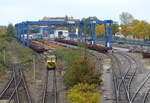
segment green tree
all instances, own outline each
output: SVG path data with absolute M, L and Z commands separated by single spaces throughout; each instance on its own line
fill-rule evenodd
M 119 25 L 117 24 L 112 24 L 112 34 L 114 34 L 118 32 L 119 32 Z
M 122 14 L 120 14 L 120 18 L 122 26 L 123 25 L 130 25 L 134 19 L 134 18 L 130 13 L 126 12 L 122 12 Z
M 133 21 L 131 27 L 132 25 L 132 35 L 137 38 L 139 39 L 140 38 L 145 39 L 149 37 L 150 31 L 150 24 L 148 22 L 144 21 L 141 21 L 135 20 Z
M 87 18 L 82 18 L 82 21 L 95 21 L 100 20 L 95 16 L 91 16 Z
M 125 36 L 130 35 L 131 35 L 136 39 L 144 39 L 142 40 L 147 39 L 150 37 L 150 24 L 149 23 L 145 21 L 133 20 L 131 24 L 132 25 L 124 25 L 120 26 L 123 28 L 121 30 L 122 32 Z
M 65 16 L 65 21 L 68 21 L 69 19 L 68 15 Z
M 99 23 L 96 27 L 96 34 L 99 35 L 105 34 L 105 29 L 104 24 L 99 25 Z
M 11 24 L 9 24 L 7 28 L 7 33 L 6 31 L 7 36 L 14 37 L 15 37 L 15 30 L 13 25 Z
M 95 16 L 91 16 L 87 18 L 82 18 L 81 22 L 82 21 L 98 21 L 99 19 Z M 84 25 L 84 33 L 89 35 L 86 36 L 91 36 L 90 33 L 90 25 Z
M 127 25 L 121 25 L 121 33 L 125 35 L 124 36 L 132 35 L 132 27 Z
M 105 34 L 105 29 L 104 24 L 98 24 L 96 27 L 96 33 L 99 37 L 99 35 Z M 119 32 L 119 25 L 117 24 L 112 24 L 112 34 L 114 34 L 118 32 Z
M 15 36 L 15 30 L 13 25 L 11 24 L 9 24 L 7 28 L 6 37 L 5 35 L 6 39 L 6 40 L 11 41 Z

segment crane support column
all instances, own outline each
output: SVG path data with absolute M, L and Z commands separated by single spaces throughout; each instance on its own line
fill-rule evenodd
M 78 38 L 82 43 L 83 39 L 83 34 L 84 24 L 82 23 L 83 24 L 79 24 L 78 27 Z
M 72 35 L 72 34 L 76 33 L 74 31 L 74 24 L 69 24 L 69 31 L 70 39 L 73 40 Z
M 93 23 L 90 24 L 90 28 L 92 39 L 92 44 L 95 44 L 96 42 L 97 37 L 96 36 L 96 23 L 93 22 L 95 21 L 92 21 Z
M 26 45 L 29 46 L 29 30 L 27 25 L 26 35 L 27 33 L 27 41 Z
M 111 49 L 112 47 L 112 24 L 110 23 L 106 24 L 105 25 L 105 37 L 106 39 L 105 46 Z

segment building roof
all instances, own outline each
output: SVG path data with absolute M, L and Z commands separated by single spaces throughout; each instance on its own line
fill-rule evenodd
M 69 18 L 66 20 L 66 18 L 64 17 L 42 17 L 44 18 L 39 21 L 81 21 L 79 20 L 81 19 L 77 19 Z

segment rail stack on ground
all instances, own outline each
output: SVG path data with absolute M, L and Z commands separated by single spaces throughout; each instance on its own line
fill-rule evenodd
M 57 49 L 64 48 L 64 47 L 56 44 L 49 41 L 40 40 L 34 39 L 33 38 L 30 42 L 30 43 L 29 47 L 37 52 L 40 52 L 38 53 L 46 51 L 50 49 Z
M 87 48 L 91 49 L 92 50 L 93 50 L 104 53 L 108 52 L 109 48 L 103 46 L 99 46 L 95 44 L 86 44 Z M 79 46 L 80 43 L 76 41 L 70 40 L 66 40 L 58 38 L 56 38 L 55 41 L 63 43 L 72 45 L 77 46 Z
M 142 53 L 144 59 L 145 58 L 150 58 L 150 51 L 148 52 L 149 51 L 145 52 Z
M 43 52 L 48 50 L 49 49 L 45 47 L 44 44 L 43 44 L 37 40 L 31 40 L 30 43 L 29 47 L 37 52 Z

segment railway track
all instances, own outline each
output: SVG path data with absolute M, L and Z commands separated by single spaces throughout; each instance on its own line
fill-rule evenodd
M 127 61 L 127 62 L 122 64 L 124 65 L 123 67 L 120 61 L 122 60 L 118 60 L 114 55 L 115 60 L 117 63 L 119 73 L 117 75 L 116 72 L 118 71 L 115 71 L 115 73 L 113 69 L 113 77 L 114 75 L 118 80 L 118 84 L 117 84 L 117 80 L 116 82 L 116 86 L 117 85 L 118 85 L 116 90 L 116 94 L 117 102 L 119 103 L 119 101 L 128 102 L 126 103 L 130 102 L 129 103 L 131 102 L 130 89 L 131 84 L 133 79 L 134 79 L 137 69 L 138 68 L 134 68 L 136 64 L 134 63 L 136 63 L 133 58 L 133 60 L 126 55 L 121 55 L 128 60 Z M 131 66 L 130 62 L 134 62 Z
M 118 67 L 118 71 L 120 72 L 115 71 L 114 69 L 112 70 L 113 76 L 114 85 L 116 97 L 116 102 L 119 103 L 122 101 L 124 102 L 128 102 L 124 100 L 127 100 L 125 99 L 125 95 L 124 95 L 126 91 L 128 93 L 126 88 L 125 85 L 124 77 L 125 79 L 127 72 L 128 74 L 128 70 L 125 74 L 126 75 L 123 75 L 120 69 L 120 65 L 118 61 L 117 61 L 118 59 L 114 57 L 116 56 L 113 56 L 113 61 L 114 59 L 113 63 L 114 61 L 117 62 L 118 62 L 115 68 Z M 129 102 L 129 98 L 127 98 L 128 100 Z M 124 86 L 123 88 L 121 87 Z M 122 88 L 122 92 L 121 90 Z M 126 90 L 123 90 L 124 89 Z
M 131 56 L 127 54 L 121 53 L 114 53 L 114 54 L 110 56 L 112 60 L 114 65 L 113 66 L 112 72 L 113 78 L 114 87 L 115 99 L 115 103 L 149 103 L 149 99 L 148 98 L 150 91 L 150 86 L 146 93 L 145 91 L 145 93 L 142 94 L 142 98 L 141 96 L 140 98 L 141 94 L 140 92 L 143 87 L 144 89 L 147 82 L 150 78 L 150 74 L 148 74 L 143 78 L 145 78 L 141 84 L 136 86 L 132 86 L 135 85 L 136 78 L 138 77 L 138 74 L 145 72 L 140 66 L 136 60 Z M 45 92 L 44 93 L 45 97 L 43 97 L 43 102 L 41 103 L 46 103 L 47 99 L 45 99 L 49 96 L 47 96 L 48 92 Z M 45 91 L 47 90 L 47 88 L 48 82 L 45 86 Z M 119 58 L 123 58 L 125 60 L 120 60 Z M 95 57 L 98 59 L 100 59 L 100 58 L 93 55 Z M 137 88 L 135 91 L 132 87 Z M 53 100 L 50 100 L 54 102 L 51 103 L 58 103 L 53 101 Z M 57 101 L 57 99 L 55 98 L 56 99 L 55 101 Z M 57 96 L 57 91 L 56 94 Z M 122 61 L 124 62 L 121 62 Z M 54 83 L 54 80 L 53 81 Z
M 50 71 L 46 70 L 45 82 L 43 92 L 42 103 L 58 103 L 57 86 L 56 71 L 57 70 L 54 70 Z
M 144 94 L 143 98 L 138 94 L 140 94 L 139 92 L 144 86 L 150 78 L 150 74 L 146 75 L 144 81 L 140 84 L 136 90 L 136 91 L 133 90 L 132 86 L 136 79 L 138 75 L 138 72 L 143 68 L 139 68 L 139 65 L 135 59 L 129 55 L 122 53 L 118 53 L 110 56 L 112 60 L 113 63 L 115 63 L 115 65 L 113 65 L 112 73 L 113 77 L 114 88 L 115 98 L 115 102 L 118 103 L 150 103 L 147 101 L 150 90 L 149 88 L 146 93 L 142 93 Z M 126 59 L 124 63 L 121 62 L 119 62 L 124 60 L 119 60 L 119 58 L 123 58 Z M 136 86 L 135 87 L 136 89 Z
M 0 100 L 2 101 L 6 101 L 8 103 L 32 103 L 31 97 L 29 92 L 27 84 L 25 78 L 24 74 L 22 70 L 23 68 L 21 64 L 12 64 L 11 66 L 12 70 L 11 77 L 9 81 L 3 90 L 0 94 Z

